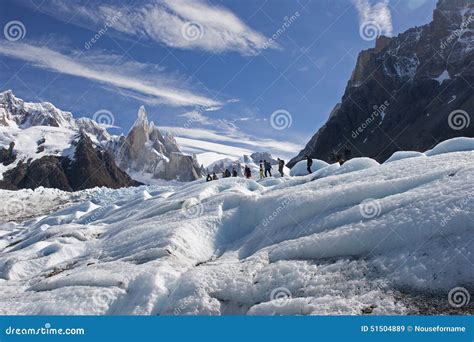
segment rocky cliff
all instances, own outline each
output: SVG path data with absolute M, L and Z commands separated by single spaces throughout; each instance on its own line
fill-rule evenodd
M 48 155 L 34 160 L 21 161 L 13 168 L 5 172 L 3 176 L 3 180 L 0 184 L 0 188 L 7 189 L 20 189 L 27 188 L 34 189 L 41 186 L 51 188 L 55 188 L 66 191 L 74 191 L 97 187 L 121 188 L 122 187 L 137 186 L 141 184 L 133 180 L 124 172 L 117 167 L 112 156 L 108 152 L 104 151 L 100 148 L 94 146 L 90 138 L 83 132 L 74 143 L 76 147 L 73 158 L 68 157 Z
M 354 70 L 341 101 L 334 109 L 326 122 L 311 139 L 300 153 L 287 164 L 292 167 L 306 155 L 330 162 L 332 153 L 340 154 L 347 145 L 351 148 L 353 157 L 367 156 L 382 162 L 397 150 L 428 150 L 440 141 L 459 136 L 474 137 L 474 90 L 474 2 L 470 0 L 439 0 L 433 14 L 433 21 L 425 26 L 413 28 L 393 38 L 379 37 L 374 48 L 364 51 L 360 53 Z
M 139 184 L 130 179 L 126 172 L 134 173 L 133 176 L 144 180 L 157 179 L 189 181 L 197 179 L 201 176 L 201 170 L 194 157 L 182 154 L 174 138 L 170 135 L 163 135 L 153 123 L 149 123 L 144 107 L 140 108 L 139 117 L 127 136 L 114 136 L 109 134 L 105 128 L 90 118 L 74 118 L 72 113 L 60 110 L 50 103 L 30 103 L 18 98 L 10 91 L 0 93 L 0 188 L 33 188 L 38 186 L 53 187 L 65 190 L 75 190 L 97 186 L 107 186 L 113 188 Z
M 182 154 L 173 136 L 169 135 L 162 135 L 154 123 L 148 121 L 147 114 L 143 105 L 139 110 L 137 119 L 126 137 L 122 137 L 110 148 L 115 152 L 118 163 L 122 169 L 127 171 L 132 174 L 139 173 L 152 175 L 150 177 L 168 180 L 191 181 L 201 178 L 201 169 L 194 157 Z

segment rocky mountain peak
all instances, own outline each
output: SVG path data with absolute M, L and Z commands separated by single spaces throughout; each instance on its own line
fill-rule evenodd
M 199 167 L 193 157 L 182 154 L 173 136 L 167 135 L 163 136 L 158 128 L 153 122 L 149 122 L 145 108 L 141 106 L 138 111 L 138 117 L 128 134 L 121 143 L 117 153 L 117 157 L 121 168 L 135 174 L 137 172 L 149 174 L 153 177 L 168 180 L 178 179 L 182 181 L 189 181 L 197 179 L 202 175 Z
M 26 102 L 16 97 L 11 90 L 8 90 L 0 94 L 0 124 L 6 126 L 11 126 L 13 121 L 15 125 L 25 128 L 33 126 L 41 126 L 62 127 L 71 128 L 75 126 L 73 115 L 69 112 L 61 111 L 49 102 L 33 103 Z M 9 118 L 6 118 L 6 113 L 8 113 Z
M 470 0 L 439 0 L 433 15 L 433 21 L 426 25 L 409 29 L 395 37 L 389 38 L 381 36 L 377 39 L 375 47 L 361 52 L 340 104 L 334 108 L 327 121 L 311 139 L 303 150 L 287 164 L 292 167 L 307 154 L 314 158 L 331 161 L 333 154 L 339 152 L 349 146 L 352 150 L 352 156 L 367 156 L 382 162 L 397 150 L 428 150 L 440 141 L 459 136 L 474 136 L 474 125 L 465 125 L 459 129 L 449 122 L 450 114 L 456 111 L 473 115 L 474 111 L 474 95 L 471 85 L 474 81 L 474 2 Z M 472 118 L 465 118 L 467 122 Z

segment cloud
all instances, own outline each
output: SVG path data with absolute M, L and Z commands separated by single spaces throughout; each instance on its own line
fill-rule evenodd
M 389 0 L 382 0 L 373 4 L 372 4 L 370 0 L 352 0 L 358 12 L 359 16 L 359 21 L 361 26 L 365 24 L 371 23 L 375 23 L 380 29 L 380 33 L 389 36 L 393 35 L 393 29 L 391 13 L 389 5 Z
M 84 6 L 79 2 L 74 2 L 63 0 L 54 0 L 53 5 L 40 9 L 46 13 L 65 21 L 71 21 L 79 25 L 87 27 L 91 25 L 99 28 L 114 18 L 112 26 L 113 30 L 135 38 L 145 38 L 162 43 L 172 48 L 187 49 L 198 49 L 216 53 L 234 51 L 244 55 L 256 55 L 264 48 L 268 38 L 248 26 L 230 10 L 221 6 L 212 5 L 202 0 L 150 0 L 138 4 L 117 6 L 113 4 L 97 5 L 93 1 Z
M 289 159 L 294 156 L 302 149 L 302 145 L 297 144 L 288 141 L 268 139 L 263 139 L 245 134 L 240 132 L 236 132 L 232 135 L 226 134 L 222 132 L 211 129 L 197 128 L 187 128 L 179 127 L 159 126 L 160 130 L 173 134 L 180 145 L 186 153 L 216 152 L 240 157 L 244 154 L 250 154 L 250 151 L 267 151 L 277 156 Z M 217 149 L 217 145 L 221 145 L 227 149 L 235 149 L 235 151 L 226 151 L 222 149 Z
M 200 125 L 210 127 L 221 130 L 222 133 L 228 134 L 232 134 L 238 131 L 238 129 L 232 121 L 224 119 L 218 119 L 209 117 L 205 115 L 203 111 L 197 110 L 192 110 L 194 111 L 187 112 L 183 114 L 178 115 L 178 117 L 185 119 L 184 126 L 188 127 Z
M 163 76 L 161 81 L 155 79 L 161 75 L 153 74 L 153 82 L 150 77 L 147 65 L 133 62 L 118 62 L 115 55 L 98 55 L 80 56 L 76 54 L 69 56 L 45 47 L 41 47 L 19 42 L 10 42 L 4 40 L 0 41 L 0 55 L 25 61 L 38 68 L 60 73 L 84 78 L 104 84 L 144 95 L 149 98 L 171 106 L 203 106 L 212 107 L 222 105 L 219 101 L 195 94 L 189 90 L 181 89 L 170 85 L 173 81 Z

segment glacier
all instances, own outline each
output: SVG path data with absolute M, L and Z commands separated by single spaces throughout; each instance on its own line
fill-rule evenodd
M 472 187 L 474 183 L 474 139 L 457 138 L 442 143 L 426 154 L 400 153 L 383 165 L 367 158 L 354 159 L 344 165 L 323 165 L 310 175 L 257 179 L 231 178 L 208 182 L 200 180 L 185 184 L 174 182 L 116 190 L 97 188 L 75 193 L 65 193 L 51 189 L 0 191 L 0 207 L 8 221 L 0 224 L 0 315 L 253 315 L 402 314 L 423 313 L 421 301 L 435 300 L 441 312 L 449 312 L 448 292 L 456 286 L 474 290 L 474 212 Z M 44 202 L 57 203 L 56 207 L 44 207 Z

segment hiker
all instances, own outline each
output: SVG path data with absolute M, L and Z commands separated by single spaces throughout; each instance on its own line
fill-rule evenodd
M 231 176 L 231 174 L 229 170 L 227 169 L 225 169 L 223 177 L 226 178 L 232 177 Z
M 251 169 L 246 165 L 245 164 L 244 173 L 244 174 L 247 179 L 251 178 Z
M 215 172 L 214 172 L 212 176 L 212 180 L 218 180 L 218 178 Z
M 278 170 L 281 175 L 282 178 L 284 175 L 284 167 L 285 163 L 283 159 L 277 158 L 278 160 Z
M 238 175 L 237 170 L 236 172 L 235 168 L 233 168 L 232 173 L 232 177 L 237 177 Z
M 265 160 L 264 160 L 265 176 L 266 177 L 268 177 L 269 174 L 270 178 L 272 176 L 271 171 L 272 167 L 270 163 Z
M 306 155 L 307 163 L 307 170 L 310 175 L 312 172 L 311 167 L 313 163 L 313 160 L 308 156 L 310 155 Z
M 263 179 L 264 177 L 264 169 L 262 161 L 260 160 L 259 164 L 260 170 L 259 169 L 260 173 L 260 179 Z
M 351 155 L 352 155 L 351 149 L 349 145 L 346 145 L 344 151 L 344 157 L 345 161 L 347 161 L 351 159 Z
M 213 180 L 210 174 L 208 173 L 207 175 L 206 182 L 212 181 Z

